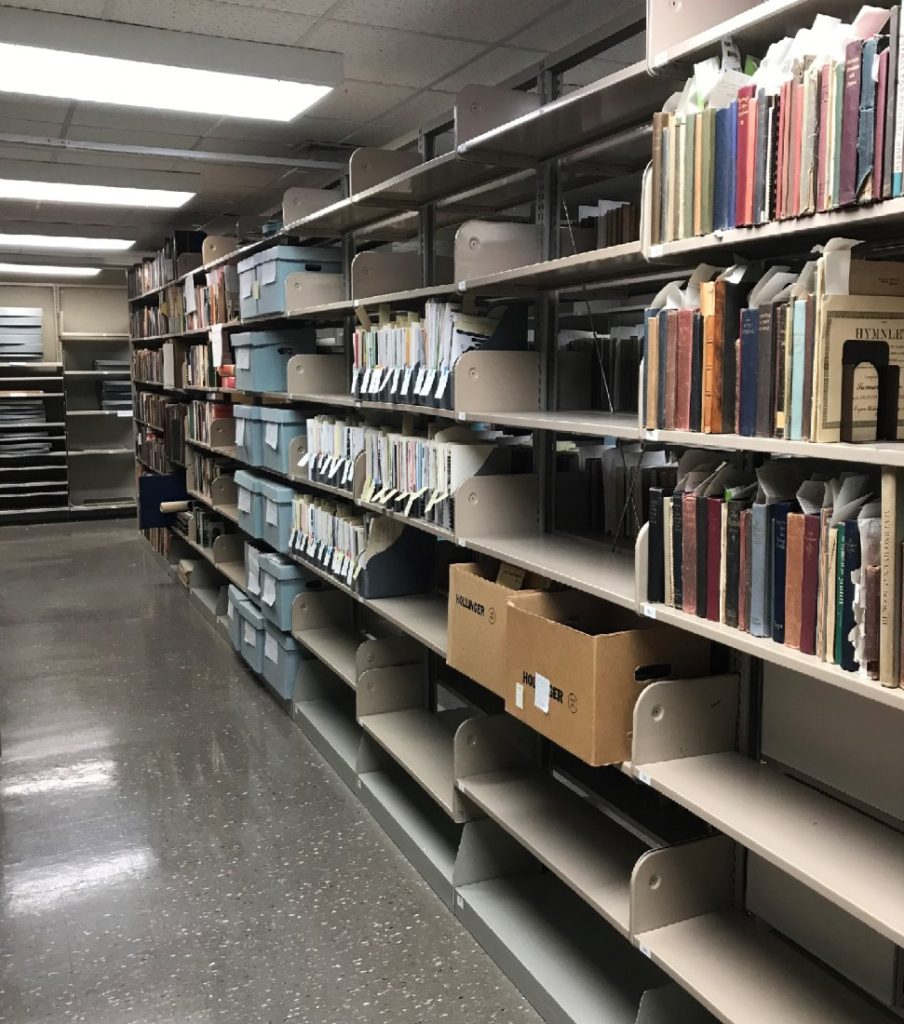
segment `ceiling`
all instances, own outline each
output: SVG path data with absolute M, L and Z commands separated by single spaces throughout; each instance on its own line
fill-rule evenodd
M 396 142 L 420 125 L 451 110 L 457 90 L 470 83 L 497 84 L 587 34 L 622 13 L 643 8 L 644 0 L 457 0 L 66 0 L 0 0 L 0 7 L 18 7 L 252 41 L 287 44 L 343 53 L 345 82 L 303 116 L 288 125 L 0 94 L 0 177 L 25 177 L 183 189 L 198 192 L 195 199 L 181 211 L 154 211 L 11 202 L 0 203 L 2 231 L 105 235 L 136 238 L 141 249 L 155 249 L 171 227 L 198 227 L 225 234 L 251 229 L 279 206 L 283 191 L 293 185 L 323 186 L 336 182 L 336 166 L 313 169 L 237 160 L 240 155 L 346 163 L 349 151 L 359 146 L 382 146 Z M 227 161 L 217 163 L 173 156 L 64 149 L 10 141 L 9 136 L 232 154 Z M 567 88 L 584 84 L 643 57 L 643 36 L 618 46 L 566 75 Z

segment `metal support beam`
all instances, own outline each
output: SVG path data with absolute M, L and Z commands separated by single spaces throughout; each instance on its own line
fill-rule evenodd
M 421 258 L 421 266 L 422 286 L 426 287 L 436 283 L 435 276 L 436 207 L 432 202 L 420 207 L 418 214 L 418 248 Z M 433 133 L 420 131 L 418 137 L 418 151 L 422 162 L 427 162 L 435 157 L 435 137 Z

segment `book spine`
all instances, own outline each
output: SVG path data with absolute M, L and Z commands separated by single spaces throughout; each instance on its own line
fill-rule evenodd
M 696 497 L 685 493 L 682 498 L 682 558 L 681 565 L 683 604 L 683 610 L 689 614 L 697 614 L 697 541 L 698 537 Z
M 684 609 L 683 585 L 683 535 L 684 531 L 683 520 L 683 495 L 674 494 L 671 504 L 672 530 L 672 584 L 674 592 L 674 608 L 679 609 Z
M 666 404 L 666 379 L 668 364 L 668 326 L 669 310 L 663 310 L 659 312 L 657 332 L 659 353 L 657 362 L 658 384 L 658 391 L 656 409 L 656 424 L 659 429 L 665 428 Z
M 750 528 L 752 513 L 751 509 L 745 509 L 740 512 L 739 523 L 738 570 L 737 613 L 736 627 L 744 631 L 749 631 L 750 559 L 749 555 L 750 539 Z M 726 606 L 726 623 L 731 612 L 731 605 L 727 599 Z M 730 578 L 727 583 L 730 598 L 731 592 L 731 583 Z
M 712 394 L 710 419 L 711 433 L 723 433 L 724 371 L 724 334 L 726 283 L 718 280 L 714 285 L 713 341 L 712 354 Z
M 691 381 L 690 430 L 699 432 L 702 426 L 703 374 L 702 370 L 703 358 L 703 316 L 696 310 L 693 315 L 692 336 Z
M 825 620 L 824 660 L 831 664 L 835 664 L 835 631 L 837 579 L 838 541 L 838 530 L 836 526 L 827 530 L 828 537 L 826 567 Z
M 894 154 L 896 145 L 896 111 L 898 100 L 898 58 L 899 36 L 898 27 L 900 7 L 896 5 L 890 9 L 886 93 L 884 140 L 882 155 L 883 167 L 881 198 L 890 198 L 893 194 Z
M 684 237 L 694 236 L 694 202 L 696 135 L 699 118 L 698 114 L 689 114 L 685 121 L 684 169 L 682 190 Z
M 707 600 L 708 576 L 707 572 L 708 556 L 708 511 L 707 498 L 696 495 L 693 499 L 696 507 L 695 516 L 696 532 L 696 613 L 700 618 L 705 618 L 707 614 Z
M 682 239 L 688 236 L 685 214 L 687 207 L 685 196 L 688 185 L 686 178 L 687 154 L 686 148 L 687 142 L 687 122 L 685 118 L 677 118 L 675 127 L 677 152 L 676 159 L 676 178 L 675 199 L 676 239 Z
M 753 436 L 756 431 L 759 360 L 758 348 L 759 338 L 759 310 L 754 308 L 746 308 L 741 311 L 740 328 L 740 358 L 738 374 L 739 383 L 738 432 L 744 436 Z
M 759 306 L 757 353 L 758 361 L 756 383 L 755 436 L 772 437 L 774 425 L 774 408 L 773 395 L 774 373 L 774 342 L 773 309 L 772 304 L 766 303 Z
M 816 654 L 818 576 L 820 565 L 820 517 L 816 515 L 805 515 L 804 520 L 803 553 L 802 560 L 802 577 L 800 585 L 801 606 L 800 611 L 800 629 L 799 648 L 803 654 Z
M 664 496 L 662 502 L 662 522 L 664 550 L 663 555 L 664 597 L 665 604 L 671 607 L 675 607 L 675 594 L 673 576 L 673 521 L 672 516 L 673 500 L 672 496 Z
M 783 219 L 786 188 L 787 126 L 790 114 L 789 106 L 790 86 L 786 81 L 782 86 L 779 95 L 777 144 L 775 176 L 775 208 L 774 215 L 776 219 Z
M 742 552 L 741 537 L 741 523 L 743 509 L 740 502 L 731 501 L 727 503 L 727 525 L 724 555 L 725 571 L 725 613 L 724 620 L 727 625 L 735 628 L 739 625 L 740 607 L 740 591 Z
M 876 81 L 874 71 L 878 74 L 878 65 L 874 68 L 874 63 L 877 59 L 877 38 L 873 37 L 864 42 L 862 49 L 862 57 L 860 73 L 860 98 L 856 163 L 855 199 L 861 202 L 871 201 L 873 194 L 873 152 L 876 118 L 875 114 L 876 92 Z
M 904 505 L 900 474 L 895 468 L 883 468 L 881 479 L 881 524 L 880 559 L 881 577 L 880 590 L 879 679 L 882 685 L 891 687 L 899 685 L 899 650 L 895 638 L 895 629 L 900 617 L 902 603 L 901 576 L 901 545 L 904 538 Z
M 644 400 L 643 418 L 646 429 L 656 429 L 658 382 L 658 310 L 647 309 L 644 316 L 644 356 L 643 360 L 644 378 L 644 386 L 643 390 Z
M 729 156 L 729 171 L 727 175 L 728 192 L 725 206 L 727 222 L 725 228 L 731 228 L 735 227 L 736 195 L 737 180 L 734 172 L 737 165 L 737 131 L 738 101 L 734 100 L 729 106 L 729 129 L 728 134 Z
M 896 51 L 895 102 L 895 116 L 894 139 L 892 162 L 892 195 L 898 197 L 904 194 L 904 47 L 902 37 L 904 30 L 904 19 L 898 7 L 897 30 L 895 38 Z
M 857 520 L 852 520 L 845 524 L 843 602 L 841 638 L 841 667 L 847 671 L 857 671 L 858 665 L 855 655 L 855 648 L 850 638 L 855 622 L 855 585 L 853 577 L 861 567 L 861 554 L 859 530 Z
M 683 309 L 677 312 L 676 386 L 674 426 L 676 430 L 690 430 L 691 386 L 693 344 L 693 310 Z
M 816 195 L 816 208 L 820 211 L 826 210 L 826 174 L 829 128 L 829 66 L 824 64 L 819 73 L 819 124 L 817 150 Z M 654 122 L 654 148 L 655 146 L 655 120 Z
M 701 287 L 701 298 L 703 345 L 702 419 L 701 428 L 704 433 L 712 433 L 715 384 L 715 327 L 714 292 L 715 286 L 713 282 L 702 282 Z
M 803 433 L 802 427 L 803 421 L 805 353 L 806 302 L 802 299 L 794 299 L 793 303 L 792 332 L 791 384 L 790 429 L 788 435 L 791 440 L 801 440 Z
M 703 165 L 704 169 L 701 234 L 708 234 L 713 231 L 714 223 L 713 207 L 714 203 L 715 171 L 715 121 L 716 110 L 707 107 L 703 115 L 704 132 L 703 143 Z
M 845 92 L 845 81 L 846 65 L 844 61 L 835 64 L 835 78 L 833 100 L 833 127 L 832 142 L 833 150 L 832 154 L 829 196 L 829 209 L 840 206 L 839 197 L 842 135 L 843 124 L 842 120 Z
M 804 324 L 804 357 L 802 391 L 803 390 L 802 409 L 801 435 L 803 440 L 808 440 L 813 436 L 814 430 L 813 420 L 814 396 L 814 373 L 816 314 L 816 296 L 811 294 L 805 299 Z
M 769 505 L 757 504 L 752 507 L 751 528 L 750 589 L 750 623 L 749 630 L 752 635 L 762 637 L 769 635 L 769 624 L 767 620 L 767 605 L 766 600 L 768 547 L 767 543 L 768 531 Z
M 704 119 L 702 111 L 695 117 L 693 172 L 693 195 L 692 199 L 693 205 L 692 217 L 693 231 L 694 235 L 699 236 L 702 232 L 703 210 L 703 190 L 704 168 L 703 159 L 704 137 Z
M 669 310 L 667 317 L 667 335 L 665 381 L 665 429 L 675 429 L 677 409 L 678 340 L 679 310 Z
M 803 83 L 798 76 L 791 84 L 792 107 L 790 161 L 787 212 L 787 217 L 797 217 L 800 212 L 800 195 L 801 163 L 803 136 L 803 121 L 804 91 Z
M 665 115 L 661 112 L 654 112 L 653 117 L 652 135 L 651 208 L 651 241 L 654 245 L 662 243 L 661 220 L 662 169 L 662 144 L 663 124 Z
M 772 637 L 775 642 L 784 644 L 785 626 L 785 587 L 787 563 L 787 525 L 788 503 L 781 502 L 771 506 L 772 513 L 770 518 L 772 582 Z
M 885 163 L 884 159 L 887 98 L 889 49 L 885 49 L 879 56 L 879 67 L 875 113 L 875 122 L 873 146 L 873 184 L 872 195 L 875 200 L 883 197 Z
M 722 515 L 723 503 L 722 498 L 706 498 L 706 618 L 712 621 L 720 622 L 722 563 Z
M 717 347 L 721 352 L 721 404 L 718 417 L 714 417 L 714 428 L 716 432 L 736 432 L 738 373 L 737 375 L 740 323 L 740 310 L 738 306 L 739 293 L 737 287 L 723 281 L 717 283 Z M 721 307 L 719 302 L 721 292 Z
M 840 157 L 839 184 L 839 204 L 843 206 L 852 204 L 856 197 L 856 179 L 857 145 L 859 130 L 860 88 L 860 78 L 863 42 L 856 40 L 848 44 L 846 51 L 844 93 L 842 111 L 842 135 Z
M 836 535 L 835 588 L 835 611 L 833 641 L 834 661 L 837 665 L 842 665 L 843 653 L 843 631 L 844 623 L 846 538 L 847 527 L 845 523 L 841 523 L 834 528 Z
M 881 568 L 877 565 L 869 565 L 863 570 L 864 582 L 864 610 L 863 631 L 864 637 L 863 654 L 868 677 L 874 680 L 878 679 L 879 669 L 879 610 L 881 579 Z
M 730 128 L 730 110 L 726 107 L 717 109 L 715 113 L 715 144 L 713 158 L 714 167 L 713 178 L 713 229 L 719 230 L 726 228 L 728 224 L 727 206 L 729 191 L 728 178 L 734 171 L 729 161 L 730 149 L 728 135 Z
M 756 98 L 755 142 L 753 148 L 753 192 L 751 216 L 751 223 L 760 224 L 764 219 L 764 214 L 768 153 L 768 118 L 770 107 L 769 99 L 761 89 Z
M 647 600 L 654 603 L 662 603 L 665 598 L 664 559 L 665 548 L 663 526 L 663 504 L 664 492 L 662 488 L 651 488 L 649 494 L 649 512 L 648 585 Z
M 787 532 L 786 567 L 784 586 L 784 604 L 785 618 L 784 641 L 786 646 L 796 649 L 800 649 L 802 614 L 802 584 L 804 569 L 803 561 L 804 555 L 804 515 L 800 513 L 790 513 L 787 518 Z
M 748 224 L 745 198 L 747 185 L 747 154 L 749 142 L 749 113 L 750 97 L 748 89 L 745 87 L 739 91 L 737 103 L 735 184 L 735 200 L 734 217 L 735 225 L 739 226 Z

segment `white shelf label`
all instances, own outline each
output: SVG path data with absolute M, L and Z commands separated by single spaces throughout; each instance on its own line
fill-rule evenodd
M 263 574 L 262 595 L 262 600 L 265 605 L 272 607 L 276 599 L 276 579 L 268 574 Z
M 236 346 L 235 354 L 236 358 L 236 368 L 249 371 L 251 363 L 251 354 L 249 346 Z
M 256 647 L 256 631 L 250 622 L 244 622 L 243 637 L 243 642 L 249 646 Z
M 236 418 L 235 425 L 235 442 L 237 446 L 244 446 L 245 424 L 245 419 L 241 418 Z
M 641 770 L 635 769 L 635 776 L 638 781 L 645 785 L 650 786 L 651 784 L 651 780 L 649 775 Z
M 124 410 L 116 412 L 116 416 L 120 418 L 127 418 L 132 419 L 132 410 Z
M 279 434 L 279 425 L 276 423 L 267 423 L 265 430 L 265 442 L 271 449 L 275 450 L 278 448 Z
M 549 707 L 551 688 L 549 679 L 541 674 L 537 673 L 535 675 L 534 702 L 535 707 L 545 714 L 549 714 Z
M 275 637 L 274 637 L 268 633 L 266 636 L 264 654 L 267 659 L 275 663 L 278 661 L 278 645 Z
M 239 511 L 243 513 L 250 514 L 251 510 L 251 493 L 246 489 L 239 487 L 238 492 L 238 499 L 237 503 Z
M 265 516 L 267 524 L 274 526 L 278 526 L 278 506 L 273 500 L 268 498 L 266 502 Z
M 643 608 L 643 612 L 644 616 L 656 620 L 656 605 L 644 604 Z
M 651 258 L 661 258 L 664 252 L 664 247 L 662 244 L 650 245 L 650 254 Z

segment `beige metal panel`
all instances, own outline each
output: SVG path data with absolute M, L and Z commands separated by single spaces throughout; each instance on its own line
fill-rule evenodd
M 525 224 L 470 220 L 463 223 L 456 232 L 454 245 L 455 281 L 462 282 L 535 263 L 540 257 L 538 228 L 533 224 Z
M 641 1000 L 636 1024 L 715 1024 L 715 1019 L 696 1001 L 687 993 L 676 985 L 671 984 L 645 992 Z
M 884 1003 L 890 1005 L 894 1002 L 897 953 L 895 944 L 818 895 L 760 857 L 750 854 L 747 859 L 745 905 L 747 909 Z
M 308 629 L 293 629 L 292 636 L 329 668 L 350 687 L 355 688 L 357 679 L 356 656 L 357 648 L 360 642 L 360 636 L 352 626 L 322 626 Z
M 235 445 L 235 421 L 232 417 L 215 419 L 211 422 L 209 430 L 209 436 L 210 440 L 209 444 L 211 448 L 226 448 Z
M 427 708 L 427 680 L 424 665 L 406 665 L 370 669 L 361 675 L 357 692 L 356 707 L 359 721 L 365 718 L 403 710 Z
M 458 418 L 466 421 L 485 422 L 527 430 L 546 430 L 559 433 L 630 439 L 637 439 L 641 434 L 635 414 L 608 413 L 594 410 L 578 411 L 502 411 L 494 408 L 468 412 L 457 410 Z
M 537 522 L 537 477 L 532 474 L 495 476 L 474 476 L 463 482 L 455 492 L 456 534 L 469 546 L 471 540 L 483 537 L 488 532 L 509 535 L 535 530 Z
M 453 386 L 456 412 L 479 413 L 489 410 L 528 412 L 540 409 L 541 400 L 539 353 L 532 351 L 484 351 L 474 350 L 464 353 L 456 362 L 453 372 Z
M 64 334 L 127 335 L 129 331 L 127 294 L 126 288 L 99 288 L 68 286 L 59 286 L 60 315 L 60 331 Z
M 346 299 L 343 274 L 333 273 L 323 273 L 297 272 L 288 275 L 285 282 L 285 303 L 286 315 L 292 317 L 309 317 L 319 319 L 329 319 L 335 317 L 340 317 L 352 309 L 352 303 Z
M 403 629 L 433 651 L 443 657 L 446 657 L 448 620 L 447 601 L 441 594 L 423 594 L 388 598 L 372 599 L 366 602 L 367 606 L 391 623 Z
M 283 196 L 282 206 L 283 224 L 288 226 L 335 202 L 337 197 L 336 192 L 315 188 L 293 187 L 286 190 Z M 211 262 L 205 258 L 205 263 Z
M 512 769 L 521 774 L 540 768 L 542 751 L 541 739 L 537 733 L 508 716 L 491 715 L 469 720 L 456 734 L 455 742 L 456 776 L 459 781 L 475 776 L 482 776 L 486 773 Z
M 649 763 L 660 762 L 735 749 L 738 716 L 739 678 L 735 674 L 687 680 L 666 680 L 653 682 L 643 689 L 634 707 L 632 751 L 632 764 L 638 769 Z
M 355 657 L 357 679 L 367 670 L 405 664 L 426 666 L 426 654 L 421 644 L 411 637 L 394 636 L 364 640 L 357 649 Z
M 238 239 L 234 236 L 207 235 L 202 243 L 202 264 L 207 264 L 224 257 L 236 249 Z
M 459 91 L 454 108 L 454 123 L 455 145 L 459 147 L 475 138 L 537 110 L 540 103 L 538 95 L 502 87 L 470 84 Z
M 348 384 L 345 361 L 342 357 L 334 355 L 301 355 L 292 357 L 287 364 L 288 395 L 293 398 L 302 399 L 309 395 L 332 394 L 351 399 L 348 395 Z
M 349 161 L 349 192 L 354 196 L 416 167 L 421 163 L 421 158 L 417 150 L 387 150 L 376 148 L 361 147 L 353 152 Z
M 819 780 L 820 785 L 876 809 L 899 823 L 904 821 L 904 790 L 900 784 L 904 774 L 904 745 L 901 741 L 901 716 L 889 713 L 887 708 L 843 690 L 825 687 L 822 682 L 778 666 L 764 664 L 761 744 L 763 757 L 781 763 L 809 778 Z
M 353 604 L 345 595 L 333 589 L 305 591 L 296 596 L 292 605 L 292 629 L 299 632 L 327 627 L 337 627 L 345 629 L 352 629 Z
M 904 835 L 770 768 L 736 753 L 719 753 L 648 765 L 643 772 L 655 788 L 889 938 L 904 944 Z
M 422 284 L 422 270 L 420 253 L 400 253 L 370 250 L 358 254 L 353 258 L 351 266 L 351 294 L 354 299 L 363 299 L 370 296 L 378 296 L 420 288 Z

